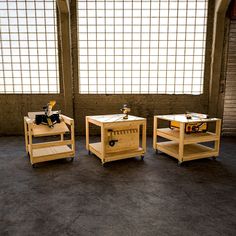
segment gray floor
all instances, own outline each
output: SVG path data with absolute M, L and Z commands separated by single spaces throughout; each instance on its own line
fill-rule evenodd
M 24 151 L 24 137 L 0 137 L 0 235 L 123 235 L 204 235 L 236 235 L 236 138 L 222 138 L 220 158 L 215 161 L 209 159 L 205 159 L 184 163 L 181 167 L 177 167 L 177 161 L 163 154 L 156 155 L 151 146 L 152 139 L 148 139 L 148 151 L 143 162 L 137 158 L 107 163 L 106 167 L 102 167 L 99 159 L 94 156 L 88 156 L 84 146 L 84 137 L 77 137 L 76 149 L 78 150 L 75 161 L 71 163 L 65 160 L 56 161 L 40 164 L 36 169 L 32 168 Z

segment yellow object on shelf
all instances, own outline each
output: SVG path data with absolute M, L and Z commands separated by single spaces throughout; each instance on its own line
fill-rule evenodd
M 153 139 L 153 148 L 160 151 L 165 153 L 177 159 L 179 164 L 183 162 L 203 158 L 212 157 L 216 158 L 219 154 L 221 125 L 221 119 L 213 118 L 194 116 L 190 119 L 184 114 L 178 114 L 174 115 L 162 115 L 154 116 Z M 159 120 L 166 121 L 165 123 L 169 122 L 169 127 L 163 128 L 158 128 Z M 215 126 L 213 132 L 207 131 L 207 127 L 208 123 L 212 123 L 212 126 Z M 203 143 L 208 142 L 214 142 L 214 147 L 209 147 Z M 163 140 L 158 141 L 159 137 L 165 138 L 164 142 Z M 198 127 L 198 131 L 196 132 L 196 127 Z
M 206 122 L 196 122 L 192 123 L 186 123 L 185 126 L 185 133 L 187 134 L 196 133 L 207 132 L 208 128 L 208 126 Z M 169 126 L 171 129 L 176 128 L 180 129 L 180 122 L 174 121 L 170 121 Z

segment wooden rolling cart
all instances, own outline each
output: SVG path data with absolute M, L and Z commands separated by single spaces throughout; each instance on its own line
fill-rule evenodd
M 221 127 L 221 120 L 217 118 L 206 118 L 202 119 L 198 118 L 187 119 L 184 113 L 177 115 L 162 115 L 154 116 L 153 141 L 153 148 L 160 151 L 165 153 L 177 159 L 179 165 L 183 162 L 197 159 L 211 157 L 216 158 L 219 154 L 220 139 Z M 215 123 L 215 132 L 210 132 L 208 131 L 200 133 L 195 133 L 185 134 L 185 125 L 192 123 L 200 123 L 198 122 Z M 170 122 L 174 121 L 179 123 L 179 128 L 158 128 L 158 120 L 164 120 Z M 209 141 L 214 141 L 214 147 L 212 148 L 200 143 L 211 142 Z M 169 141 L 157 142 L 157 136 L 167 139 Z
M 113 115 L 93 116 L 86 116 L 86 149 L 90 152 L 90 151 L 102 160 L 102 165 L 107 162 L 128 158 L 139 156 L 143 159 L 146 151 L 146 119 L 144 118 L 129 115 L 127 119 L 122 119 L 124 115 L 120 114 Z M 89 143 L 89 124 L 93 124 L 101 127 L 101 142 L 93 143 Z M 140 143 L 140 130 L 142 126 L 142 139 Z
M 28 112 L 28 116 L 24 117 L 25 142 L 26 151 L 30 157 L 30 161 L 33 167 L 35 167 L 35 164 L 41 162 L 59 159 L 66 158 L 71 158 L 72 162 L 75 155 L 75 149 L 74 128 L 74 120 L 64 115 L 60 115 L 60 123 L 55 124 L 53 128 L 49 128 L 48 126 L 42 124 L 38 125 L 34 124 L 35 115 L 40 112 Z M 43 137 L 45 136 L 59 136 L 61 140 L 55 141 L 45 142 L 41 142 L 33 143 L 33 139 L 39 137 Z M 70 132 L 70 139 L 64 139 L 64 134 Z

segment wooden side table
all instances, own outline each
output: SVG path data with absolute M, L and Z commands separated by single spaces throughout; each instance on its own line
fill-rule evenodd
M 94 153 L 98 157 L 100 158 L 103 164 L 107 162 L 139 156 L 143 159 L 146 151 L 146 119 L 144 118 L 129 115 L 127 119 L 123 119 L 123 114 L 114 114 L 116 115 L 86 116 L 86 149 L 90 152 Z M 101 142 L 93 143 L 89 143 L 89 125 L 92 124 L 99 126 L 101 129 Z M 142 126 L 142 139 L 140 143 L 140 132 Z
M 74 120 L 64 115 L 60 115 L 60 123 L 55 124 L 53 128 L 49 128 L 48 126 L 40 124 L 39 126 L 34 123 L 35 115 L 39 112 L 28 112 L 28 116 L 24 117 L 25 144 L 26 151 L 29 155 L 31 164 L 34 167 L 36 163 L 53 160 L 65 158 L 71 158 L 72 162 L 75 155 L 75 149 L 74 128 Z M 33 139 L 38 137 L 42 137 L 44 136 L 59 136 L 61 140 L 55 141 L 45 142 L 41 142 L 33 143 Z M 70 132 L 70 139 L 64 140 L 64 134 Z
M 154 116 L 153 137 L 153 148 L 160 151 L 165 153 L 177 159 L 178 159 L 178 165 L 185 161 L 195 160 L 196 159 L 212 157 L 216 158 L 219 154 L 220 141 L 221 125 L 221 119 L 215 118 L 207 118 L 201 119 L 197 118 L 187 119 L 184 113 L 177 115 L 164 115 Z M 185 133 L 185 125 L 189 123 L 198 123 L 200 122 L 215 123 L 215 131 L 213 132 L 194 133 L 188 134 Z M 169 122 L 174 121 L 179 123 L 179 129 L 162 128 L 158 128 L 158 120 L 164 120 Z M 202 143 L 214 141 L 214 147 L 210 148 Z M 169 141 L 157 142 L 158 136 L 164 138 Z

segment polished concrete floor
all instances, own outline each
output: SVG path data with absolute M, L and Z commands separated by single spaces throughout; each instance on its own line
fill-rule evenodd
M 24 137 L 0 137 L 0 235 L 107 235 L 148 235 L 199 235 L 203 236 L 210 235 L 215 236 L 236 235 L 236 138 L 222 138 L 220 156 L 217 160 L 205 159 L 187 162 L 178 168 L 176 160 L 163 154 L 156 154 L 151 147 L 152 138 L 148 138 L 148 150 L 143 162 L 138 158 L 129 159 L 108 163 L 102 168 L 99 159 L 92 155 L 89 157 L 84 147 L 85 137 L 77 137 L 76 147 L 78 151 L 73 163 L 66 160 L 62 160 L 43 163 L 33 170 L 24 149 Z

